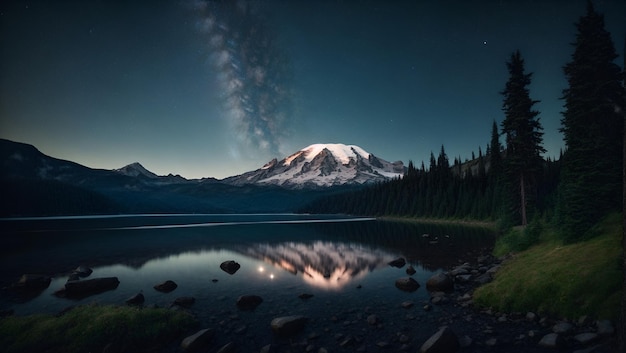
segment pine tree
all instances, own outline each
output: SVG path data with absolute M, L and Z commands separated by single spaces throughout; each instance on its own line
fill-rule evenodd
M 562 225 L 563 235 L 567 241 L 574 241 L 580 238 L 588 229 L 610 211 L 621 209 L 621 201 L 622 187 L 621 182 L 623 121 L 616 107 L 623 106 L 623 90 L 620 67 L 613 62 L 617 56 L 610 34 L 604 29 L 604 17 L 595 11 L 593 5 L 589 0 L 586 15 L 580 18 L 576 26 L 578 31 L 572 61 L 563 68 L 568 81 L 568 88 L 564 90 L 565 110 L 561 121 L 566 145 L 559 193 L 558 218 Z
M 490 182 L 494 184 L 500 178 L 502 167 L 501 146 L 499 138 L 500 135 L 498 129 L 496 121 L 494 119 L 492 126 L 491 138 L 488 155 L 489 155 L 489 176 Z
M 545 150 L 542 146 L 542 127 L 537 116 L 539 112 L 531 109 L 536 102 L 530 98 L 528 86 L 530 86 L 532 73 L 525 74 L 524 61 L 519 51 L 515 51 L 507 65 L 510 77 L 502 94 L 504 95 L 503 108 L 505 118 L 502 123 L 502 131 L 506 139 L 506 155 L 505 166 L 512 187 L 518 189 L 519 199 L 517 203 L 522 226 L 527 224 L 527 216 L 528 196 L 531 195 L 534 187 L 534 174 L 540 169 L 542 160 L 541 155 Z

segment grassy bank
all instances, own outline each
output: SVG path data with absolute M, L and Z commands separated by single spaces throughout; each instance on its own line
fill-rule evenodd
M 61 315 L 56 316 L 48 315 L 13 316 L 0 318 L 0 346 L 4 352 L 98 352 L 111 343 L 128 351 L 146 351 L 163 346 L 194 326 L 197 322 L 191 316 L 185 313 L 166 309 L 153 309 L 119 306 L 86 305 L 77 307 Z
M 515 312 L 531 311 L 569 318 L 577 318 L 582 315 L 589 315 L 596 318 L 618 319 L 621 295 L 621 239 L 622 235 L 621 214 L 615 214 L 608 217 L 590 231 L 588 240 L 564 246 L 554 235 L 554 230 L 544 229 L 538 231 L 537 245 L 528 245 L 524 238 L 525 234 L 521 229 L 515 229 L 498 240 L 494 252 L 499 255 L 511 249 L 528 247 L 519 252 L 497 272 L 494 281 L 477 289 L 474 294 L 474 300 L 479 305 L 502 311 Z

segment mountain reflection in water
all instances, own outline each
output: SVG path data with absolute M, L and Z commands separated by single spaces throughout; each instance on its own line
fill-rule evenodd
M 339 289 L 364 276 L 375 269 L 386 265 L 392 255 L 388 253 L 358 244 L 350 243 L 341 243 L 326 241 L 316 241 L 311 243 L 302 243 L 290 242 L 275 244 L 259 244 L 240 250 L 245 255 L 271 264 L 294 274 L 301 274 L 304 281 L 313 286 L 326 289 Z

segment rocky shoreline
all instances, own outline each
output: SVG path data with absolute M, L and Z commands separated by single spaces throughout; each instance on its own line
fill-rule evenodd
M 409 276 L 398 278 L 395 284 L 400 291 L 414 292 L 425 285 L 430 297 L 427 301 L 407 301 L 364 307 L 343 307 L 330 313 L 300 313 L 272 300 L 252 294 L 239 296 L 234 306 L 227 305 L 209 315 L 200 315 L 194 308 L 195 298 L 187 296 L 177 298 L 169 307 L 173 310 L 183 310 L 197 317 L 203 327 L 163 348 L 163 352 L 205 351 L 210 352 L 333 352 L 340 351 L 373 352 L 385 351 L 432 352 L 547 352 L 607 353 L 615 350 L 613 323 L 605 320 L 595 321 L 585 316 L 572 321 L 541 316 L 534 313 L 502 313 L 476 307 L 471 299 L 475 288 L 490 281 L 506 259 L 483 255 L 470 262 L 460 263 L 444 272 L 436 273 L 425 283 L 420 284 L 411 277 L 416 271 L 401 258 L 392 261 L 388 264 Z M 57 294 L 86 296 L 117 288 L 116 278 L 101 278 L 83 279 L 91 273 L 89 268 L 81 266 L 76 269 L 64 287 Z M 39 291 L 50 283 L 49 278 L 25 274 L 12 289 L 27 291 Z M 177 288 L 175 281 L 168 280 L 153 287 L 156 291 L 171 292 Z M 240 266 L 234 261 L 225 261 L 221 267 L 224 272 L 234 276 Z M 126 305 L 147 306 L 141 292 L 126 300 Z M 307 293 L 295 293 L 306 307 L 307 301 L 318 299 Z M 277 309 L 261 313 L 254 310 L 268 304 Z M 103 351 L 108 353 L 124 351 L 105 347 Z

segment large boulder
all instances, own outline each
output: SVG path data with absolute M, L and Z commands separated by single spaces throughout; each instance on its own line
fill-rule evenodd
M 297 333 L 303 329 L 308 320 L 309 319 L 303 316 L 295 315 L 297 316 L 292 316 L 280 317 L 276 318 L 271 321 L 271 325 L 272 331 L 276 334 L 280 336 L 291 336 Z
M 435 291 L 448 292 L 454 290 L 454 284 L 451 278 L 444 273 L 443 272 L 439 272 L 428 279 L 426 286 L 429 291 Z
M 156 290 L 161 292 L 168 293 L 176 289 L 177 285 L 174 281 L 170 280 L 165 281 L 165 282 L 158 284 L 153 287 Z
M 211 329 L 203 329 L 190 336 L 186 337 L 181 343 L 181 347 L 184 351 L 189 352 L 199 351 L 206 347 L 211 341 L 215 335 L 215 330 Z
M 427 340 L 421 347 L 420 350 L 421 353 L 452 353 L 458 351 L 460 347 L 460 344 L 458 338 L 454 332 L 448 327 L 444 326 Z
M 224 271 L 231 275 L 238 271 L 240 268 L 240 264 L 232 260 L 228 260 L 230 261 L 224 261 L 224 262 L 220 264 L 220 268 Z
M 238 298 L 236 304 L 238 308 L 245 310 L 253 310 L 259 305 L 263 302 L 263 300 L 260 296 L 254 295 L 243 295 Z
M 70 281 L 65 284 L 64 288 L 54 294 L 58 296 L 73 299 L 79 299 L 98 294 L 107 291 L 116 289 L 120 283 L 118 277 L 103 277 L 101 278 L 96 278 L 85 280 Z
M 412 292 L 416 291 L 420 286 L 418 282 L 412 278 L 410 277 L 406 277 L 404 278 L 400 278 L 396 280 L 395 285 L 398 289 L 405 291 Z

